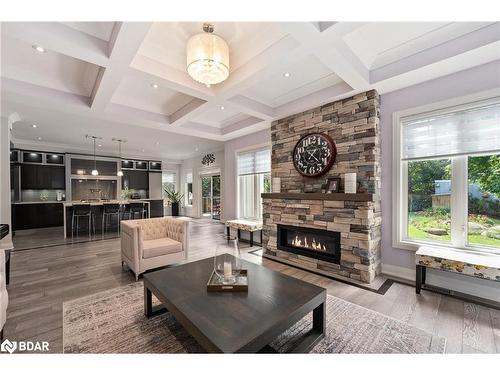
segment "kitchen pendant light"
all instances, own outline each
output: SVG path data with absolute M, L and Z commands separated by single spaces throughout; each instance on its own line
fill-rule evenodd
M 96 139 L 102 139 L 102 137 L 93 136 L 89 135 L 86 135 L 86 138 L 92 138 L 93 140 L 93 148 L 94 164 L 94 168 L 91 172 L 91 175 L 94 176 L 98 176 L 99 174 L 96 164 Z
M 119 156 L 120 160 L 119 163 L 119 168 L 117 172 L 117 176 L 121 177 L 123 176 L 123 172 L 121 168 L 122 157 L 122 153 L 121 149 L 122 143 L 127 142 L 127 140 L 113 138 L 112 140 L 118 142 L 119 146 Z
M 229 75 L 229 49 L 226 41 L 219 36 L 213 33 L 214 29 L 213 25 L 206 23 L 202 26 L 204 32 L 193 36 L 188 40 L 187 47 L 187 70 L 189 75 L 196 81 L 204 84 L 208 87 L 213 84 L 217 84 L 227 79 Z

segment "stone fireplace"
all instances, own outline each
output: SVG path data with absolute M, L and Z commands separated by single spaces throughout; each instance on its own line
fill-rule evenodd
M 328 275 L 338 275 L 367 282 L 371 282 L 380 271 L 380 238 L 381 234 L 380 183 L 379 94 L 373 90 L 272 122 L 272 160 L 271 175 L 281 179 L 281 192 L 263 194 L 263 238 L 264 256 L 274 258 Z M 337 158 L 333 166 L 325 175 L 318 177 L 305 177 L 299 174 L 293 166 L 292 151 L 297 141 L 304 135 L 323 131 L 334 140 L 337 150 Z M 344 173 L 355 172 L 357 176 L 358 192 L 354 194 L 343 194 Z M 341 192 L 327 194 L 323 189 L 328 177 L 341 177 Z

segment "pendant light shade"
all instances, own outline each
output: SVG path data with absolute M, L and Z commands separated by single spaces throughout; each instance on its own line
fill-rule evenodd
M 227 43 L 220 36 L 213 34 L 214 29 L 213 25 L 208 24 L 204 24 L 203 28 L 204 32 L 193 36 L 188 40 L 187 47 L 187 70 L 189 75 L 195 80 L 208 86 L 213 84 L 217 84 L 227 79 L 229 75 L 229 49 Z

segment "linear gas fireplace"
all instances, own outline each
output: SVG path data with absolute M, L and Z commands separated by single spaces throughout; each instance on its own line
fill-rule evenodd
M 340 264 L 341 251 L 340 242 L 340 233 L 336 232 L 312 228 L 292 226 L 277 224 L 277 248 L 281 250 L 333 263 Z

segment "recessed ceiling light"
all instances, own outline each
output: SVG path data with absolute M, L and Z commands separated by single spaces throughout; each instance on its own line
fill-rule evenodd
M 199 150 L 197 146 L 195 149 L 196 152 Z
M 155 89 L 156 89 L 160 86 L 158 84 L 154 83 L 150 85 L 152 86 L 151 87 Z
M 102 147 L 102 144 L 98 144 L 98 147 Z
M 158 146 L 160 143 L 161 142 L 157 141 L 154 143 Z
M 143 150 L 142 148 L 142 152 L 145 152 L 144 148 Z
M 292 75 L 288 72 L 286 72 L 282 75 L 286 78 L 287 78 L 291 76 Z
M 37 138 L 39 141 L 42 140 L 42 137 L 37 137 Z
M 37 128 L 37 124 L 33 124 L 32 126 L 33 128 Z
M 223 110 L 226 108 L 224 106 L 220 106 L 220 109 Z
M 32 45 L 32 48 L 36 50 L 36 51 L 40 53 L 44 53 L 46 52 L 45 48 L 39 45 L 35 44 L 36 45 Z
M 206 87 L 209 88 L 212 86 L 210 84 L 206 84 Z

